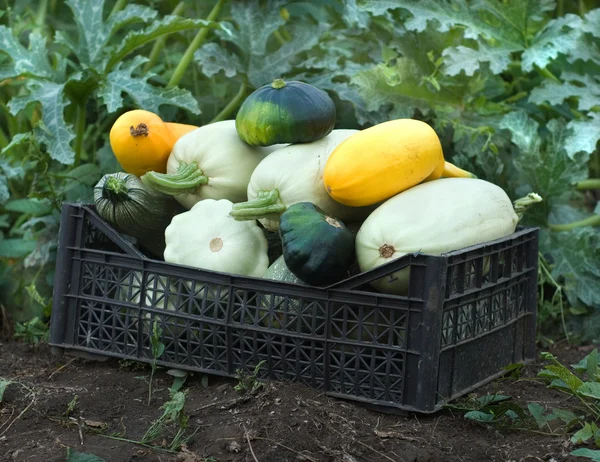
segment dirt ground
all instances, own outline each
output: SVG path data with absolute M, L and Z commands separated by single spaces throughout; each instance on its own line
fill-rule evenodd
M 7 386 L 0 407 L 0 461 L 65 461 L 68 448 L 97 455 L 110 462 L 141 461 L 219 462 L 224 461 L 274 462 L 299 461 L 339 462 L 514 461 L 568 461 L 569 443 L 566 437 L 541 435 L 517 431 L 501 431 L 465 420 L 460 413 L 444 410 L 432 415 L 402 413 L 397 415 L 379 413 L 358 404 L 328 397 L 319 392 L 296 384 L 268 382 L 255 396 L 241 395 L 234 390 L 237 380 L 196 375 L 189 377 L 183 386 L 188 388 L 185 410 L 189 417 L 188 432 L 195 433 L 182 452 L 174 454 L 103 436 L 112 434 L 131 440 L 139 440 L 154 420 L 162 414 L 160 407 L 168 397 L 168 389 L 174 379 L 163 370 L 157 371 L 153 403 L 147 406 L 148 386 L 144 379 L 150 372 L 116 360 L 100 362 L 66 356 L 53 356 L 45 344 L 34 348 L 16 342 L 0 343 L 0 377 L 18 382 Z M 532 381 L 504 379 L 477 390 L 477 396 L 490 391 L 500 391 L 523 403 L 535 401 L 549 407 L 565 404 L 565 396 Z M 579 361 L 587 352 L 571 347 L 551 351 L 569 364 Z M 527 366 L 521 377 L 533 377 L 541 367 L 540 362 Z M 68 409 L 76 395 L 78 400 Z

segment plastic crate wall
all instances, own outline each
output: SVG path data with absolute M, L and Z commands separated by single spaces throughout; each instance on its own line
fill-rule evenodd
M 380 408 L 430 412 L 439 409 L 445 399 L 454 398 L 496 377 L 506 365 L 534 358 L 537 261 L 537 229 L 523 229 L 508 238 L 441 256 L 410 255 L 323 289 L 182 267 L 148 258 L 96 214 L 93 207 L 68 204 L 63 205 L 56 270 L 50 344 L 62 349 L 151 362 L 150 340 L 154 320 L 160 326 L 165 350 L 157 365 L 234 377 L 238 369 L 251 370 L 263 359 L 260 378 L 297 381 L 339 397 L 365 402 Z M 369 282 L 381 277 L 389 277 L 402 268 L 410 268 L 409 294 L 405 297 L 377 293 L 369 289 Z

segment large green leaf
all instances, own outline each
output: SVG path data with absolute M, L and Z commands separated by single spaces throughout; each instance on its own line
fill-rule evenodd
M 600 462 L 600 450 L 595 450 L 587 448 L 580 448 L 571 452 L 570 455 L 579 457 L 583 457 L 591 460 L 594 462 Z
M 510 56 L 510 51 L 501 48 L 497 48 L 489 46 L 483 42 L 480 42 L 477 49 L 460 45 L 456 47 L 450 47 L 443 51 L 444 63 L 443 69 L 446 74 L 451 75 L 458 75 L 463 69 L 467 76 L 473 75 L 479 69 L 482 64 L 487 62 L 492 72 L 497 74 L 507 69 L 511 61 Z
M 34 131 L 35 137 L 39 143 L 45 144 L 48 152 L 52 158 L 64 164 L 72 164 L 74 160 L 74 152 L 70 145 L 71 139 L 76 138 L 71 125 L 65 122 L 63 112 L 67 104 L 64 92 L 64 85 L 46 81 L 30 81 L 28 85 L 29 94 L 12 98 L 8 105 L 11 113 L 15 115 L 31 103 L 40 102 L 42 110 L 42 120 Z
M 568 123 L 567 127 L 571 129 L 572 133 L 567 139 L 565 148 L 568 155 L 573 158 L 576 153 L 580 152 L 593 153 L 596 149 L 597 142 L 600 140 L 600 113 L 589 112 L 589 118 L 578 120 L 573 120 Z
M 552 275 L 557 280 L 564 278 L 566 293 L 571 304 L 575 305 L 580 301 L 588 306 L 600 307 L 600 234 L 594 228 L 586 227 L 584 228 L 577 228 L 567 232 L 542 232 L 540 240 L 540 250 L 551 258 L 553 264 Z
M 69 46 L 77 55 L 81 63 L 86 66 L 100 68 L 106 53 L 106 48 L 112 35 L 124 26 L 138 22 L 146 22 L 156 18 L 157 12 L 147 7 L 140 5 L 128 5 L 122 10 L 110 16 L 106 24 L 103 17 L 104 0 L 89 1 L 85 0 L 67 0 L 66 4 L 71 8 L 78 31 L 78 38 L 76 45 L 61 34 L 61 41 Z
M 52 209 L 52 205 L 49 199 L 25 198 L 15 199 L 7 203 L 4 208 L 8 211 L 12 211 L 34 216 L 40 216 L 48 214 Z
M 565 72 L 561 75 L 563 82 L 559 83 L 554 81 L 547 80 L 539 87 L 533 89 L 530 95 L 530 101 L 537 104 L 548 102 L 553 105 L 558 105 L 564 102 L 565 100 L 573 97 L 578 99 L 578 109 L 582 111 L 587 111 L 596 106 L 600 106 L 600 77 L 588 75 L 581 75 L 570 72 Z
M 573 189 L 572 185 L 578 181 L 586 179 L 588 175 L 587 162 L 590 154 L 580 153 L 572 159 L 567 156 L 566 151 L 567 140 L 570 133 L 563 119 L 554 119 L 546 124 L 545 143 L 541 143 L 540 131 L 537 123 L 528 117 L 522 112 L 518 111 L 505 115 L 499 127 L 510 130 L 513 143 L 519 147 L 519 152 L 514 157 L 513 161 L 517 170 L 521 172 L 525 184 L 528 184 L 531 189 L 543 197 L 545 206 L 549 207 L 555 199 L 559 198 Z
M 10 29 L 4 26 L 0 26 L 0 52 L 7 53 L 11 62 L 0 64 L 0 80 L 22 76 L 46 78 L 50 79 L 55 74 L 48 60 L 48 51 L 46 48 L 46 39 L 37 31 L 32 32 L 29 36 L 29 49 L 24 48 L 12 33 Z
M 290 39 L 275 49 L 268 48 L 269 40 L 275 31 L 286 22 L 280 11 L 288 2 L 284 0 L 268 0 L 266 5 L 262 6 L 257 2 L 245 0 L 232 3 L 231 14 L 236 26 L 224 22 L 222 30 L 217 32 L 221 39 L 232 43 L 239 51 L 239 56 L 233 56 L 220 46 L 213 44 L 206 45 L 196 53 L 196 60 L 202 65 L 205 75 L 209 76 L 224 69 L 227 76 L 232 76 L 237 72 L 245 72 L 249 82 L 256 88 L 268 83 L 275 78 L 284 76 L 293 68 L 295 58 L 302 52 L 310 49 L 318 43 L 321 37 L 332 25 L 325 23 L 315 25 L 305 20 L 296 25 L 286 26 Z
M 8 239 L 0 239 L 0 257 L 7 258 L 21 258 L 26 256 L 36 248 L 36 241 L 27 239 L 17 238 L 12 238 Z
M 379 111 L 385 106 L 392 106 L 387 118 L 400 118 L 413 117 L 415 110 L 419 110 L 426 115 L 434 108 L 444 105 L 460 105 L 460 100 L 454 93 L 443 88 L 438 91 L 423 83 L 421 79 L 423 76 L 415 63 L 411 60 L 404 58 L 397 58 L 393 64 L 380 64 L 369 70 L 359 72 L 350 81 L 359 87 L 359 91 L 369 111 Z
M 543 69 L 560 54 L 568 54 L 577 47 L 579 38 L 582 32 L 581 25 L 581 17 L 572 14 L 568 14 L 564 16 L 548 22 L 545 26 L 534 38 L 531 45 L 523 52 L 522 59 L 522 66 L 525 71 L 532 71 L 535 65 Z
M 478 44 L 477 48 L 463 45 L 448 48 L 444 51 L 445 63 L 443 70 L 449 75 L 456 75 L 464 70 L 467 75 L 472 75 L 484 63 L 488 63 L 493 72 L 498 73 L 507 69 L 513 53 L 526 50 L 523 58 L 525 70 L 530 70 L 532 63 L 541 63 L 545 66 L 549 58 L 574 47 L 575 36 L 567 45 L 566 39 L 555 40 L 557 32 L 566 24 L 556 24 L 543 31 L 534 39 L 532 48 L 528 50 L 528 32 L 542 22 L 544 12 L 554 9 L 554 2 L 550 0 L 522 0 L 507 2 L 496 0 L 479 0 L 472 2 L 464 0 L 367 0 L 362 3 L 365 9 L 376 14 L 382 14 L 390 10 L 401 8 L 409 11 L 413 15 L 405 24 L 406 29 L 421 32 L 431 25 L 441 32 L 446 32 L 458 26 L 463 29 L 464 38 L 477 40 Z
M 141 30 L 133 31 L 128 33 L 116 49 L 109 48 L 110 55 L 104 68 L 106 72 L 110 72 L 115 66 L 122 62 L 124 58 L 136 49 L 164 35 L 204 27 L 219 28 L 219 24 L 214 22 L 201 19 L 190 19 L 172 15 L 168 15 L 159 20 L 155 21 L 149 26 Z
M 206 44 L 196 51 L 194 57 L 195 61 L 201 66 L 203 74 L 209 78 L 223 70 L 226 77 L 233 77 L 238 72 L 244 69 L 239 57 L 235 54 L 230 52 L 215 42 L 211 42 Z
M 142 78 L 133 76 L 134 70 L 149 60 L 142 56 L 137 56 L 125 67 L 118 67 L 109 73 L 105 81 L 101 83 L 98 95 L 107 107 L 109 113 L 114 112 L 123 106 L 123 93 L 127 93 L 137 106 L 153 112 L 158 112 L 161 105 L 166 104 L 183 108 L 195 114 L 200 112 L 197 101 L 188 90 L 181 89 L 176 87 L 170 88 L 156 87 L 146 82 L 154 74 L 148 73 Z

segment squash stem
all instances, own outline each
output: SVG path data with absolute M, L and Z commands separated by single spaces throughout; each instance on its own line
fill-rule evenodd
M 566 224 L 549 224 L 549 228 L 553 231 L 569 231 L 579 227 L 592 226 L 600 226 L 600 215 L 596 214 L 582 220 Z
M 233 205 L 230 214 L 234 219 L 239 221 L 260 219 L 270 215 L 283 213 L 287 207 L 281 200 L 278 189 L 272 189 L 274 190 L 263 191 L 259 191 L 257 199 L 241 203 L 237 203 Z
M 244 99 L 246 90 L 246 84 L 243 80 L 237 93 L 233 98 L 209 123 L 213 123 L 224 120 L 232 114 L 241 104 Z
M 576 183 L 576 187 L 578 190 L 599 189 L 600 189 L 600 179 L 598 178 L 591 178 L 589 179 L 580 181 Z
M 114 176 L 110 176 L 106 181 L 103 187 L 102 192 L 104 197 L 114 203 L 120 202 L 123 200 L 128 198 L 128 190 L 125 179 L 121 178 L 118 178 Z
M 543 198 L 536 193 L 532 192 L 526 196 L 518 199 L 513 202 L 513 207 L 518 218 L 520 222 L 526 211 L 533 205 L 537 203 L 542 202 Z
M 154 66 L 158 60 L 159 56 L 165 45 L 167 37 L 165 34 L 156 40 L 153 46 L 149 55 L 149 59 L 146 63 L 143 68 L 143 73 L 145 74 L 151 70 Z M 176 16 L 180 15 L 184 11 L 185 5 L 185 1 L 180 1 L 170 14 Z
M 187 192 L 192 193 L 200 186 L 208 183 L 208 178 L 203 173 L 196 162 L 188 163 L 181 162 L 177 172 L 172 174 L 160 173 L 153 171 L 148 172 L 141 177 L 143 183 L 160 192 L 170 195 L 175 196 L 179 194 Z
M 457 178 L 477 178 L 477 176 L 472 173 L 462 169 L 447 161 L 444 163 L 444 168 L 442 173 L 442 177 Z
M 209 27 L 205 26 L 196 35 L 188 47 L 173 73 L 167 85 L 167 88 L 171 88 L 177 86 L 183 77 L 187 68 L 192 60 L 195 52 L 204 42 L 209 32 Z M 211 22 L 215 21 L 219 15 L 224 3 L 224 0 L 218 0 L 206 19 Z

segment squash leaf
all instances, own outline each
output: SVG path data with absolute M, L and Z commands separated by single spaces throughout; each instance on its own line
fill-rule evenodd
M 589 112 L 589 118 L 581 120 L 573 120 L 568 123 L 567 127 L 571 129 L 572 133 L 567 139 L 565 149 L 570 158 L 574 157 L 576 153 L 582 151 L 588 153 L 592 153 L 595 151 L 598 140 L 600 140 L 600 113 Z
M 153 21 L 151 25 L 142 30 L 129 32 L 116 49 L 109 49 L 109 57 L 105 67 L 106 72 L 110 71 L 117 65 L 122 62 L 124 58 L 136 49 L 164 35 L 204 27 L 219 28 L 221 24 L 201 19 L 190 19 L 172 15 L 167 15 L 160 20 Z
M 547 255 L 549 255 L 553 265 L 552 276 L 558 280 L 564 278 L 565 290 L 570 303 L 575 306 L 579 301 L 589 306 L 600 307 L 600 234 L 590 226 L 582 228 L 576 228 L 567 232 L 544 232 L 540 234 L 540 250 Z
M 29 80 L 27 87 L 31 93 L 13 98 L 8 104 L 11 114 L 15 115 L 32 103 L 40 102 L 42 110 L 42 120 L 34 130 L 34 134 L 37 141 L 46 145 L 46 149 L 52 158 L 64 164 L 73 164 L 75 154 L 69 143 L 76 137 L 70 124 L 66 124 L 63 112 L 68 104 L 64 92 L 64 85 L 47 81 Z
M 224 71 L 224 76 L 231 78 L 244 69 L 240 59 L 236 54 L 230 52 L 216 43 L 211 42 L 204 45 L 194 53 L 194 60 L 201 66 L 203 74 L 210 78 L 221 71 Z
M 149 60 L 142 56 L 137 56 L 125 67 L 119 66 L 107 75 L 107 79 L 100 84 L 99 96 L 107 107 L 109 113 L 113 113 L 123 105 L 122 93 L 127 93 L 133 100 L 137 107 L 141 107 L 148 111 L 159 112 L 159 105 L 166 104 L 183 108 L 195 114 L 201 113 L 197 101 L 188 90 L 177 88 L 165 88 L 152 86 L 147 81 L 154 74 L 148 73 L 142 78 L 133 76 L 134 70 Z
M 11 30 L 4 26 L 0 26 L 0 50 L 8 55 L 10 62 L 0 64 L 0 81 L 11 78 L 23 76 L 45 78 L 53 78 L 54 72 L 48 61 L 48 52 L 46 48 L 46 39 L 37 30 L 31 33 L 29 39 L 29 49 L 25 48 L 12 33 Z
M 8 188 L 8 181 L 7 177 L 3 174 L 0 174 L 0 204 L 2 204 L 6 202 L 10 197 L 10 192 Z
M 69 46 L 77 55 L 82 64 L 91 67 L 99 67 L 104 56 L 105 49 L 111 36 L 120 28 L 128 24 L 152 20 L 157 15 L 156 11 L 140 5 L 129 5 L 123 10 L 118 12 L 110 17 L 108 23 L 105 23 L 103 18 L 104 0 L 91 2 L 84 0 L 67 0 L 66 3 L 72 11 L 78 32 L 78 40 L 75 44 L 62 36 L 63 43 Z
M 588 177 L 587 161 L 590 155 L 580 152 L 571 159 L 566 153 L 567 142 L 570 132 L 563 119 L 554 119 L 549 121 L 546 126 L 545 136 L 541 138 L 539 124 L 531 119 L 523 111 L 515 111 L 505 116 L 499 127 L 510 130 L 512 141 L 520 150 L 512 159 L 516 169 L 522 173 L 523 180 L 522 187 L 536 192 L 544 198 L 544 205 L 531 210 L 530 216 L 534 216 L 541 211 L 548 212 L 552 203 L 560 199 L 567 193 L 573 190 L 572 184 Z
M 67 448 L 67 457 L 66 462 L 106 462 L 106 460 L 100 457 L 93 454 L 86 453 L 82 453 L 70 448 Z
M 406 58 L 397 58 L 389 64 L 380 64 L 369 70 L 359 72 L 350 81 L 358 86 L 361 95 L 369 111 L 379 111 L 384 106 L 392 106 L 387 117 L 392 118 L 399 118 L 412 117 L 415 111 L 419 110 L 424 114 L 430 113 L 432 109 L 446 104 L 453 105 L 459 105 L 460 101 L 455 94 L 443 88 L 438 91 L 423 83 L 421 79 L 423 75 L 414 61 Z
M 541 86 L 532 90 L 529 100 L 534 103 L 539 104 L 547 102 L 553 105 L 559 105 L 569 98 L 577 98 L 578 102 L 578 108 L 581 112 L 590 110 L 595 106 L 600 107 L 600 77 L 589 75 L 581 75 L 571 72 L 564 72 L 561 76 L 563 82 L 559 83 L 547 79 Z
M 578 39 L 582 32 L 581 25 L 582 21 L 580 17 L 573 14 L 568 14 L 562 17 L 549 21 L 533 40 L 531 46 L 524 51 L 522 57 L 522 68 L 526 71 L 532 71 L 536 65 L 541 68 L 545 68 L 549 63 L 557 58 L 559 53 L 568 54 L 577 47 Z
M 287 22 L 282 11 L 287 2 L 282 0 L 268 0 L 266 6 L 262 6 L 257 2 L 246 0 L 231 3 L 231 15 L 235 24 L 223 23 L 217 34 L 223 41 L 232 43 L 239 51 L 237 56 L 215 43 L 205 45 L 195 53 L 195 60 L 201 65 L 205 75 L 211 76 L 223 70 L 228 77 L 240 72 L 245 73 L 251 85 L 257 88 L 271 81 L 275 78 L 284 76 L 291 70 L 298 55 L 316 45 L 322 34 L 331 26 L 325 22 L 318 25 L 303 21 L 299 24 L 286 27 L 291 39 L 279 45 L 275 45 L 271 42 L 274 31 Z

